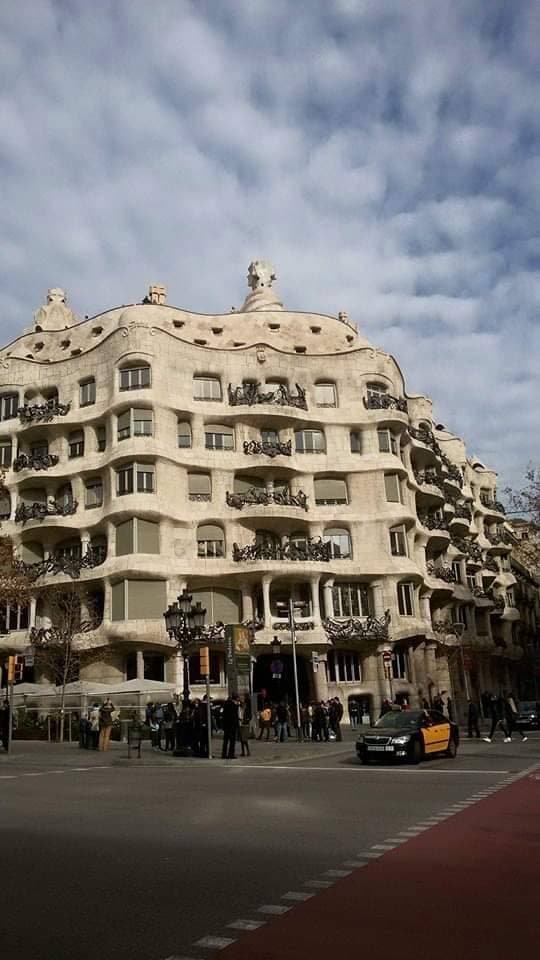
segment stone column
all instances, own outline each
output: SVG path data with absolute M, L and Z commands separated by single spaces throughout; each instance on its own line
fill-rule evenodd
M 36 617 L 37 597 L 31 597 L 29 603 L 29 628 L 36 627 Z
M 108 521 L 106 525 L 107 549 L 107 555 L 109 559 L 115 557 L 116 557 L 116 529 L 115 525 L 112 521 Z
M 382 581 L 374 581 L 371 586 L 373 600 L 374 614 L 375 618 L 383 618 L 385 610 L 384 600 L 383 585 Z
M 427 642 L 424 651 L 425 660 L 426 680 L 428 687 L 426 696 L 429 701 L 431 695 L 437 691 L 437 677 L 436 654 L 436 644 Z
M 333 598 L 332 591 L 334 584 L 334 579 L 329 579 L 323 584 L 324 618 L 333 618 L 334 616 Z
M 319 587 L 320 577 L 310 580 L 311 595 L 312 615 L 315 628 L 321 628 L 321 621 L 319 601 Z
M 179 651 L 177 649 L 172 657 L 172 681 L 175 691 L 175 692 L 180 691 L 182 686 L 183 666 L 183 659 Z
M 419 599 L 420 610 L 420 614 L 421 618 L 431 624 L 431 608 L 430 606 L 431 592 L 428 592 L 421 595 Z
M 136 652 L 136 672 L 137 680 L 144 680 L 144 655 L 142 650 L 138 649 Z
M 272 578 L 265 575 L 262 580 L 263 608 L 264 624 L 264 628 L 271 631 L 271 621 L 270 598 L 270 589 Z
M 375 704 L 375 708 L 380 707 L 381 701 L 387 698 L 391 700 L 392 699 L 391 686 L 391 681 L 386 678 L 385 673 L 384 662 L 382 656 L 382 649 L 392 649 L 388 647 L 378 649 L 376 655 L 376 665 L 379 694 L 379 703 Z
M 242 617 L 243 621 L 249 621 L 253 620 L 253 598 L 251 590 L 251 585 L 247 583 L 243 583 L 239 586 L 241 587 L 242 607 Z
M 411 705 L 420 706 L 418 692 L 418 680 L 416 668 L 416 663 L 414 653 L 415 653 L 414 649 L 411 645 L 408 650 L 409 674 L 409 680 L 412 687 L 411 699 L 412 701 Z
M 315 697 L 315 701 L 328 700 L 328 691 L 327 668 L 326 656 L 320 655 L 319 663 L 317 671 L 313 670 L 313 682 Z

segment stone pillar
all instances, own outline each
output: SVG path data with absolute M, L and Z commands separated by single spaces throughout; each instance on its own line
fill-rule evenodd
M 136 670 L 137 680 L 144 680 L 144 655 L 142 650 L 138 649 L 136 652 Z
M 183 666 L 183 659 L 179 651 L 176 650 L 172 658 L 172 681 L 175 691 L 175 692 L 180 691 L 182 686 Z
M 384 662 L 382 656 L 382 648 L 377 651 L 376 658 L 376 663 L 377 677 L 379 692 L 379 705 L 375 704 L 376 709 L 385 698 L 392 700 L 391 681 L 387 679 L 385 675 Z
M 325 618 L 333 618 L 334 616 L 333 598 L 332 591 L 334 584 L 334 579 L 330 579 L 325 581 L 323 588 L 324 614 Z
M 421 618 L 431 624 L 431 608 L 430 606 L 431 592 L 428 592 L 421 595 L 419 599 L 420 610 L 420 614 Z
M 36 627 L 36 617 L 37 597 L 31 597 L 29 603 L 29 628 Z
M 375 618 L 382 618 L 385 612 L 383 588 L 383 584 L 382 581 L 374 581 L 371 586 L 373 600 L 374 614 Z
M 271 627 L 270 592 L 270 588 L 272 580 L 272 577 L 265 576 L 262 580 L 263 607 L 264 627 L 266 629 L 270 631 Z
M 253 620 L 253 598 L 250 584 L 242 583 L 241 586 L 242 608 L 242 621 L 249 621 Z
M 315 697 L 315 701 L 328 700 L 328 690 L 327 669 L 326 656 L 320 655 L 319 661 L 318 670 L 313 670 L 313 682 Z
M 320 628 L 321 624 L 320 608 L 319 603 L 319 587 L 320 577 L 318 577 L 310 581 L 311 595 L 312 615 L 315 628 Z
M 409 673 L 409 677 L 410 683 L 413 689 L 411 695 L 411 706 L 419 706 L 421 705 L 418 693 L 418 681 L 416 667 L 416 662 L 414 654 L 415 653 L 414 649 L 411 645 L 408 651 Z
M 108 521 L 106 526 L 107 546 L 107 553 L 108 559 L 116 557 L 116 526 L 112 521 Z
M 426 681 L 428 688 L 426 696 L 429 701 L 433 694 L 437 692 L 437 676 L 436 653 L 436 644 L 432 643 L 426 643 L 424 652 L 425 660 Z

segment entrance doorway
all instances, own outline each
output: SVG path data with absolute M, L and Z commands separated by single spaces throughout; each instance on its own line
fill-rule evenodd
M 279 654 L 265 654 L 259 655 L 254 666 L 253 681 L 253 689 L 255 694 L 259 695 L 262 700 L 266 699 L 271 702 L 277 703 L 283 700 L 293 704 L 295 700 L 294 673 L 293 660 L 292 655 L 280 652 Z M 298 681 L 300 702 L 307 702 L 310 698 L 310 687 L 306 660 L 297 656 Z M 273 677 L 272 666 L 277 660 L 283 664 L 283 671 L 279 679 Z

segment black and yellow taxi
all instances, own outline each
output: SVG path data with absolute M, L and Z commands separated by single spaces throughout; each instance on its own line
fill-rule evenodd
M 459 731 L 457 725 L 436 710 L 399 710 L 388 712 L 377 721 L 373 727 L 369 727 L 359 735 L 356 744 L 356 751 L 362 763 L 395 759 L 417 764 L 425 758 L 434 754 L 443 754 L 450 758 L 455 758 L 459 742 Z

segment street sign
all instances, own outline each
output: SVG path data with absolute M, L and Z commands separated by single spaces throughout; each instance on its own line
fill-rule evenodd
M 382 652 L 382 656 L 384 663 L 389 662 L 392 660 L 393 656 L 392 652 L 389 650 L 385 650 Z
M 271 670 L 273 679 L 280 679 L 283 673 L 284 664 L 281 660 L 273 660 L 271 664 Z

